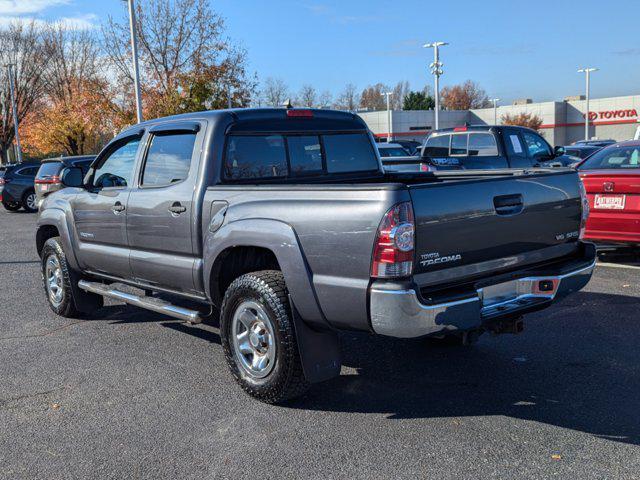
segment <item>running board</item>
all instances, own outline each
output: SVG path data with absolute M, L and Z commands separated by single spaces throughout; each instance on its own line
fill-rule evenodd
M 202 322 L 202 317 L 198 311 L 176 306 L 164 300 L 154 297 L 140 296 L 120 291 L 108 285 L 102 283 L 79 280 L 78 287 L 84 291 L 119 300 L 131 305 L 139 307 L 176 318 L 194 324 Z

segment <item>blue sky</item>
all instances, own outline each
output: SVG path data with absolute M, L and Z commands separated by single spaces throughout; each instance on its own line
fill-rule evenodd
M 443 86 L 470 79 L 476 81 L 492 96 L 501 97 L 505 103 L 515 98 L 530 97 L 536 101 L 555 100 L 584 91 L 584 77 L 575 71 L 584 64 L 601 68 L 592 76 L 592 95 L 596 97 L 640 94 L 640 0 L 541 0 L 524 2 L 519 0 L 444 0 L 437 2 L 429 0 L 384 1 L 368 0 L 211 0 L 212 7 L 225 18 L 228 35 L 248 50 L 251 69 L 262 79 L 270 76 L 283 78 L 294 92 L 305 83 L 337 93 L 350 81 L 360 88 L 379 82 L 391 84 L 407 79 L 415 90 L 433 82 L 427 68 L 433 54 L 420 46 L 428 41 L 443 40 L 451 43 L 442 50 L 445 73 L 441 80 Z M 0 0 L 0 22 L 16 14 L 46 20 L 62 20 L 81 27 L 93 27 L 109 15 L 125 15 L 125 3 L 119 0 Z

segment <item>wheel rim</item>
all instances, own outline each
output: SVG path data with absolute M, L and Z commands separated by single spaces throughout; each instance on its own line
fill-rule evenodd
M 26 201 L 27 207 L 30 209 L 35 209 L 36 207 L 36 194 L 34 193 L 32 193 L 28 195 Z
M 240 366 L 248 376 L 255 378 L 264 378 L 271 372 L 275 364 L 276 356 L 276 345 L 273 325 L 263 306 L 254 301 L 245 301 L 239 305 L 235 311 L 232 322 L 232 332 L 234 352 Z
M 56 307 L 60 305 L 64 297 L 64 284 L 62 271 L 59 260 L 55 255 L 52 255 L 47 258 L 45 265 L 45 283 L 50 302 Z

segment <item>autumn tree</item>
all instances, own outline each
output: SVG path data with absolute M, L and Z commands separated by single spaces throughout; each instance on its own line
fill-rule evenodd
M 379 83 L 372 86 L 365 87 L 360 96 L 360 108 L 372 111 L 386 110 L 386 99 L 382 94 L 389 91 L 389 88 L 383 84 Z
M 464 110 L 486 108 L 490 106 L 490 102 L 485 91 L 474 82 L 470 80 L 468 80 L 462 84 L 449 87 L 444 87 L 441 91 L 440 95 L 442 100 L 442 106 L 448 110 Z
M 247 72 L 246 51 L 233 45 L 224 35 L 225 27 L 223 19 L 212 10 L 207 0 L 150 0 L 137 3 L 137 16 L 136 31 L 139 41 L 139 52 L 145 117 L 150 118 L 185 112 L 226 107 L 230 99 L 232 106 L 248 106 L 256 86 L 255 79 Z M 133 113 L 133 75 L 131 64 L 129 26 L 125 15 L 117 21 L 110 17 L 103 30 L 104 50 L 116 79 L 115 84 L 124 87 L 117 93 L 124 110 Z
M 43 99 L 45 87 L 45 76 L 50 56 L 43 39 L 42 25 L 34 21 L 28 22 L 20 20 L 15 20 L 0 30 L 0 89 L 0 163 L 6 163 L 8 159 L 8 150 L 14 142 L 14 127 L 10 96 L 8 70 L 5 66 L 9 64 L 13 65 L 13 71 L 17 109 L 18 124 L 21 125 L 26 116 L 38 108 Z
M 522 113 L 512 115 L 510 114 L 505 114 L 501 116 L 501 120 L 502 124 L 506 125 L 519 126 L 527 127 L 538 131 L 544 121 L 538 116 L 534 114 L 524 112 L 520 112 Z
M 341 110 L 351 111 L 352 112 L 356 110 L 360 101 L 360 97 L 357 92 L 357 88 L 354 84 L 350 83 L 345 86 L 345 87 L 336 100 L 335 107 L 336 109 Z

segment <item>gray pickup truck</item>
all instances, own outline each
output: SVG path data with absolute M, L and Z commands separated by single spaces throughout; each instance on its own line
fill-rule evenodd
M 355 330 L 395 337 L 453 337 L 468 344 L 484 331 L 499 333 L 520 331 L 522 314 L 543 308 L 588 283 L 594 267 L 595 249 L 579 239 L 589 209 L 578 174 L 570 169 L 547 169 L 437 172 L 418 175 L 384 172 L 370 132 L 358 116 L 344 112 L 290 109 L 246 109 L 195 113 L 144 122 L 122 132 L 102 150 L 84 178 L 78 168 L 66 168 L 60 175 L 65 188 L 45 198 L 38 215 L 36 239 L 48 304 L 59 315 L 70 317 L 88 313 L 99 316 L 104 296 L 194 323 L 218 317 L 222 344 L 232 374 L 245 391 L 264 402 L 277 403 L 301 394 L 309 384 L 338 376 L 341 364 L 337 331 Z

